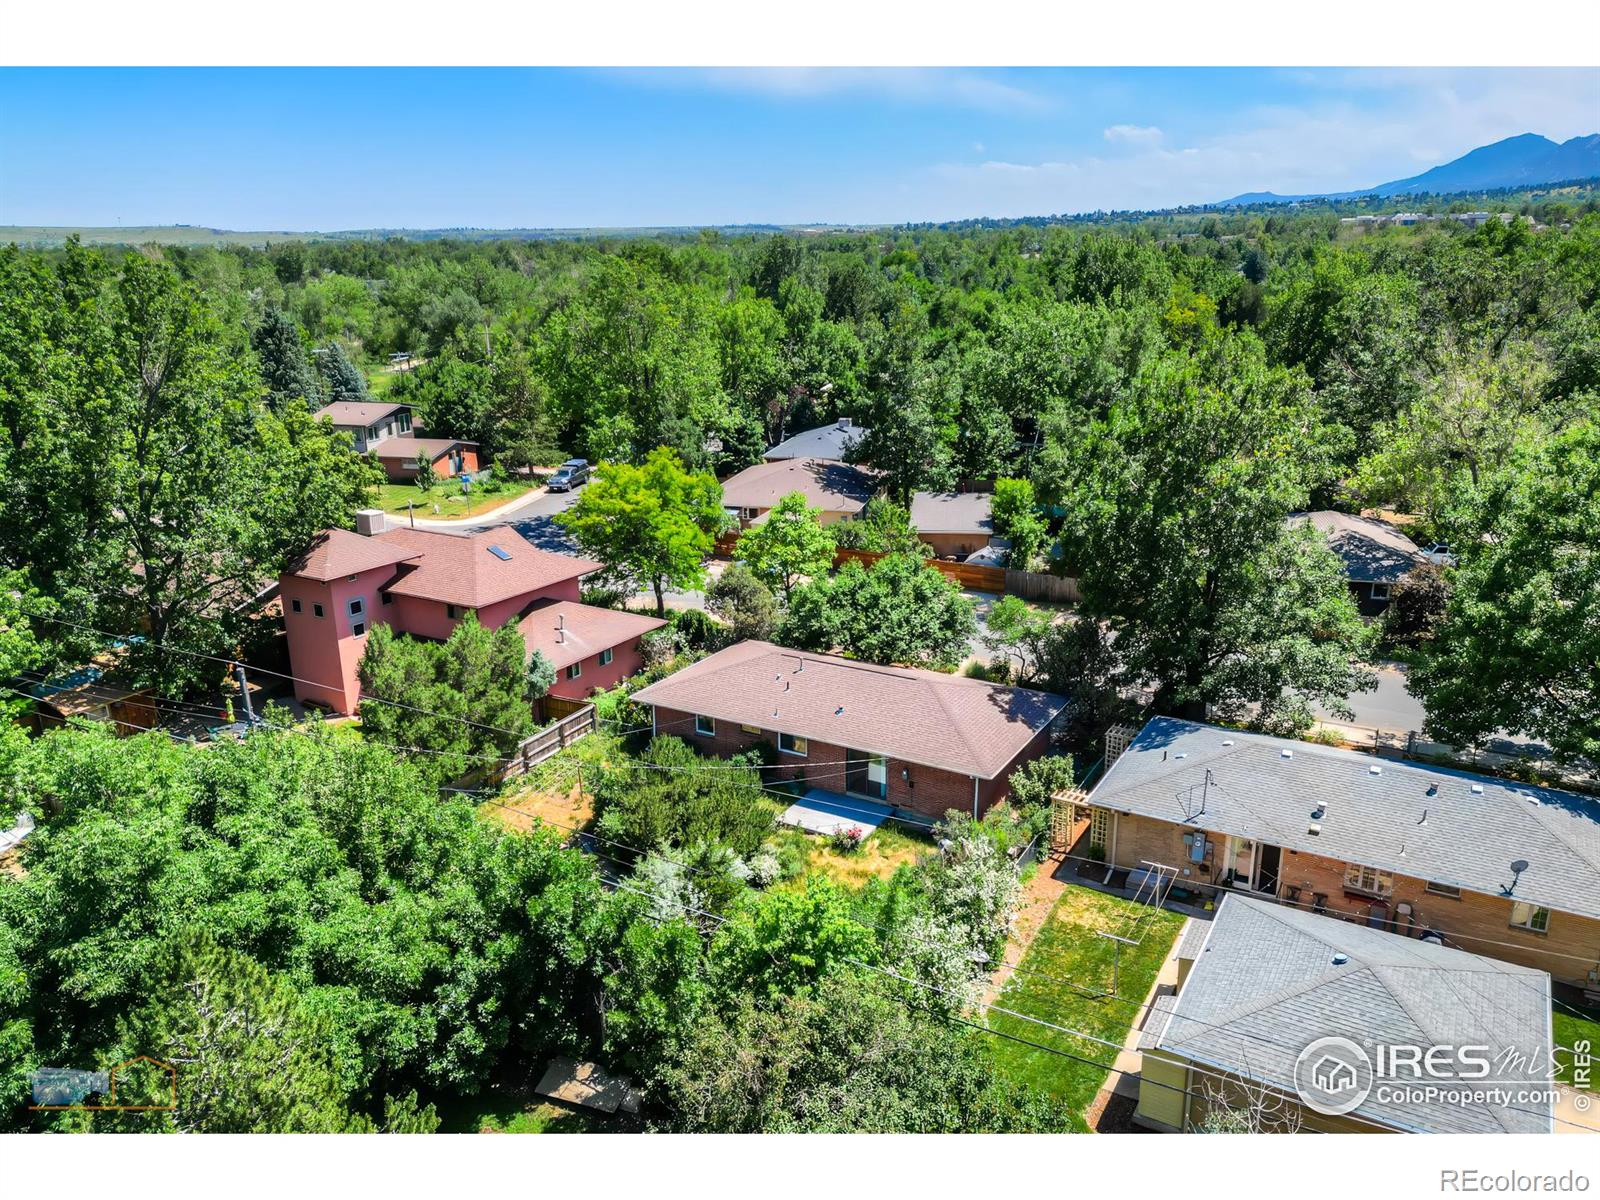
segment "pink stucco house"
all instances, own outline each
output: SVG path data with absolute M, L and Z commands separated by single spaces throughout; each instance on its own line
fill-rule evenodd
M 326 530 L 279 578 L 296 699 L 347 715 L 355 712 L 361 699 L 357 670 L 369 630 L 379 622 L 416 637 L 444 640 L 469 610 L 488 629 L 516 621 L 530 652 L 541 650 L 558 669 L 552 694 L 575 700 L 612 685 L 641 669 L 640 637 L 666 623 L 653 617 L 580 604 L 580 578 L 604 564 L 537 548 L 507 526 L 465 536 L 410 528 L 384 529 L 384 514 L 371 510 L 358 514 L 358 532 Z

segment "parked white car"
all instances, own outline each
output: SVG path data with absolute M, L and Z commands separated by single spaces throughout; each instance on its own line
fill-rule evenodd
M 1443 567 L 1451 567 L 1457 564 L 1457 557 L 1450 553 L 1448 545 L 1443 543 L 1433 543 L 1419 551 L 1429 562 L 1436 566 Z

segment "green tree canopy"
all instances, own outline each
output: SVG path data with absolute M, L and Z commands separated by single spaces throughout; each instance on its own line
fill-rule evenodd
M 815 579 L 794 590 L 780 636 L 785 644 L 816 651 L 836 651 L 871 662 L 949 667 L 961 662 L 977 629 L 973 605 L 953 582 L 926 565 L 920 556 L 896 554 L 883 557 L 869 569 L 854 561 L 846 563 L 834 576 Z
M 764 521 L 741 533 L 733 554 L 770 587 L 781 590 L 786 600 L 802 579 L 822 576 L 832 565 L 835 546 L 832 532 L 820 522 L 821 509 L 808 506 L 803 493 L 795 492 L 783 497 L 766 515 Z
M 699 588 L 704 582 L 703 563 L 726 519 L 721 506 L 721 487 L 711 475 L 686 471 L 675 451 L 660 446 L 638 467 L 625 463 L 605 463 L 596 469 L 592 482 L 583 489 L 577 502 L 557 518 L 586 552 L 600 559 L 618 580 L 648 585 L 655 593 L 657 616 L 664 616 L 666 588 Z

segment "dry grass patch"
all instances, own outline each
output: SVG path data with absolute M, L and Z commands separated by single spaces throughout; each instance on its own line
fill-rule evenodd
M 586 829 L 594 817 L 593 797 L 580 791 L 575 783 L 565 790 L 530 788 L 501 797 L 495 803 L 486 803 L 483 810 L 513 829 L 526 833 L 537 821 L 569 831 Z
M 932 850 L 932 843 L 924 837 L 883 826 L 870 835 L 858 850 L 846 853 L 834 849 L 828 838 L 790 827 L 780 829 L 773 840 L 782 848 L 792 847 L 805 854 L 805 868 L 786 885 L 802 891 L 807 877 L 820 873 L 841 886 L 857 888 L 874 878 L 889 878 L 899 867 L 913 865 L 918 858 Z

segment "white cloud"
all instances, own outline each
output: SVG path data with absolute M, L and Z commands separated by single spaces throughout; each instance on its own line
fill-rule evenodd
M 1102 135 L 1119 153 L 1029 162 L 942 163 L 928 172 L 937 182 L 922 198 L 932 210 L 909 219 L 945 219 L 980 215 L 1012 217 L 1105 209 L 1152 208 L 1217 201 L 1242 192 L 1269 190 L 1285 195 L 1350 190 L 1412 175 L 1485 144 L 1530 130 L 1558 140 L 1594 130 L 1600 106 L 1600 72 L 1554 70 L 1353 72 L 1344 91 L 1326 87 L 1306 106 L 1264 106 L 1244 113 L 1228 128 L 1175 149 L 1144 126 L 1110 126 Z
M 1128 124 L 1115 124 L 1103 130 L 1103 137 L 1107 142 L 1126 144 L 1137 146 L 1150 146 L 1159 145 L 1164 139 L 1163 131 L 1159 127 Z

